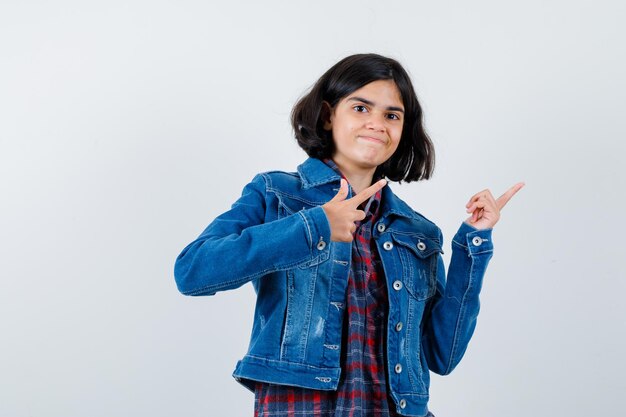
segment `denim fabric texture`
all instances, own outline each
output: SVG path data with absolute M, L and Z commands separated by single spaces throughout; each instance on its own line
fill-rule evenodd
M 241 196 L 230 209 L 216 218 L 195 240 L 185 247 L 176 260 L 174 272 L 179 291 L 185 295 L 200 296 L 237 288 L 251 281 L 258 296 L 248 353 L 237 364 L 232 376 L 253 392 L 256 381 L 322 390 L 336 390 L 340 373 L 340 351 L 334 347 L 341 345 L 346 289 L 352 254 L 352 242 L 331 242 L 329 224 L 322 206 L 338 192 L 340 176 L 321 160 L 309 158 L 293 172 L 271 171 L 258 174 L 244 188 Z M 439 228 L 396 196 L 388 184 L 383 188 L 380 215 L 372 232 L 387 280 L 389 308 L 387 319 L 386 364 L 389 371 L 389 392 L 399 414 L 410 416 L 424 416 L 428 411 L 429 370 L 441 375 L 449 374 L 463 357 L 476 325 L 483 277 L 493 252 L 492 229 L 478 230 L 463 222 L 452 240 L 452 253 L 447 275 L 442 256 L 443 236 Z M 350 187 L 348 198 L 353 195 Z

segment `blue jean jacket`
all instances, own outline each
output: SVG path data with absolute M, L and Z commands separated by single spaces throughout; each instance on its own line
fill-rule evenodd
M 294 173 L 271 171 L 258 174 L 244 188 L 241 196 L 230 209 L 216 218 L 197 239 L 184 248 L 175 263 L 175 277 L 179 291 L 186 295 L 211 295 L 252 281 L 257 297 L 251 340 L 247 354 L 237 364 L 233 376 L 252 391 L 253 380 L 323 390 L 336 390 L 341 371 L 340 351 L 347 281 L 351 260 L 351 242 L 331 242 L 329 224 L 322 206 L 338 192 L 340 176 L 319 159 L 309 158 Z M 387 321 L 386 359 L 390 394 L 401 415 L 424 415 L 427 411 L 429 371 L 444 375 L 450 373 L 462 358 L 475 327 L 479 308 L 479 295 L 484 274 L 493 250 L 490 229 L 478 230 L 463 222 L 452 241 L 452 254 L 447 276 L 441 255 L 443 239 L 440 229 L 397 197 L 388 185 L 382 190 L 381 215 L 372 233 L 383 265 L 387 282 L 389 306 Z

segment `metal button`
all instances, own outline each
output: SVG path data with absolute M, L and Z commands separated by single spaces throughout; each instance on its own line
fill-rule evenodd
M 324 241 L 320 241 L 317 245 L 317 249 L 319 250 L 323 250 L 326 246 L 326 243 Z
M 394 247 L 393 246 L 392 242 L 388 241 L 386 241 L 385 243 L 384 241 L 383 248 L 386 250 L 390 250 Z
M 398 322 L 395 327 L 396 331 L 401 331 L 403 327 L 403 323 L 402 322 Z
M 405 399 L 401 399 L 399 403 L 400 408 L 404 409 L 406 406 L 406 401 Z
M 424 251 L 426 248 L 426 247 L 425 243 L 424 243 L 420 241 L 419 243 L 418 241 L 417 247 L 420 251 Z
M 382 233 L 383 232 L 385 231 L 386 227 L 384 223 L 379 223 L 377 226 L 377 230 Z
M 396 290 L 401 290 L 403 286 L 402 282 L 398 280 L 397 280 L 393 282 L 393 288 Z
M 483 240 L 479 236 L 475 236 L 472 240 L 473 245 L 476 246 L 480 246 L 482 244 Z
M 400 373 L 402 372 L 402 368 L 401 364 L 396 364 L 395 367 L 395 372 L 399 374 Z

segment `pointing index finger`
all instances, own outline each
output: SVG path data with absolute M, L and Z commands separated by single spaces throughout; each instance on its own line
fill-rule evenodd
M 353 205 L 356 207 L 368 199 L 387 184 L 387 182 L 385 179 L 381 179 L 367 188 L 363 190 L 348 200 L 355 204 Z
M 519 182 L 510 188 L 496 200 L 496 203 L 499 209 L 502 209 L 507 202 L 526 184 L 523 182 Z

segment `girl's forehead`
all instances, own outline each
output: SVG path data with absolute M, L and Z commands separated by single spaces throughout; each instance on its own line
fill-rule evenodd
M 393 80 L 376 80 L 361 87 L 344 97 L 343 97 L 341 101 L 350 101 L 356 99 L 366 99 L 372 101 L 374 104 L 402 106 L 403 102 L 401 94 L 396 84 Z

